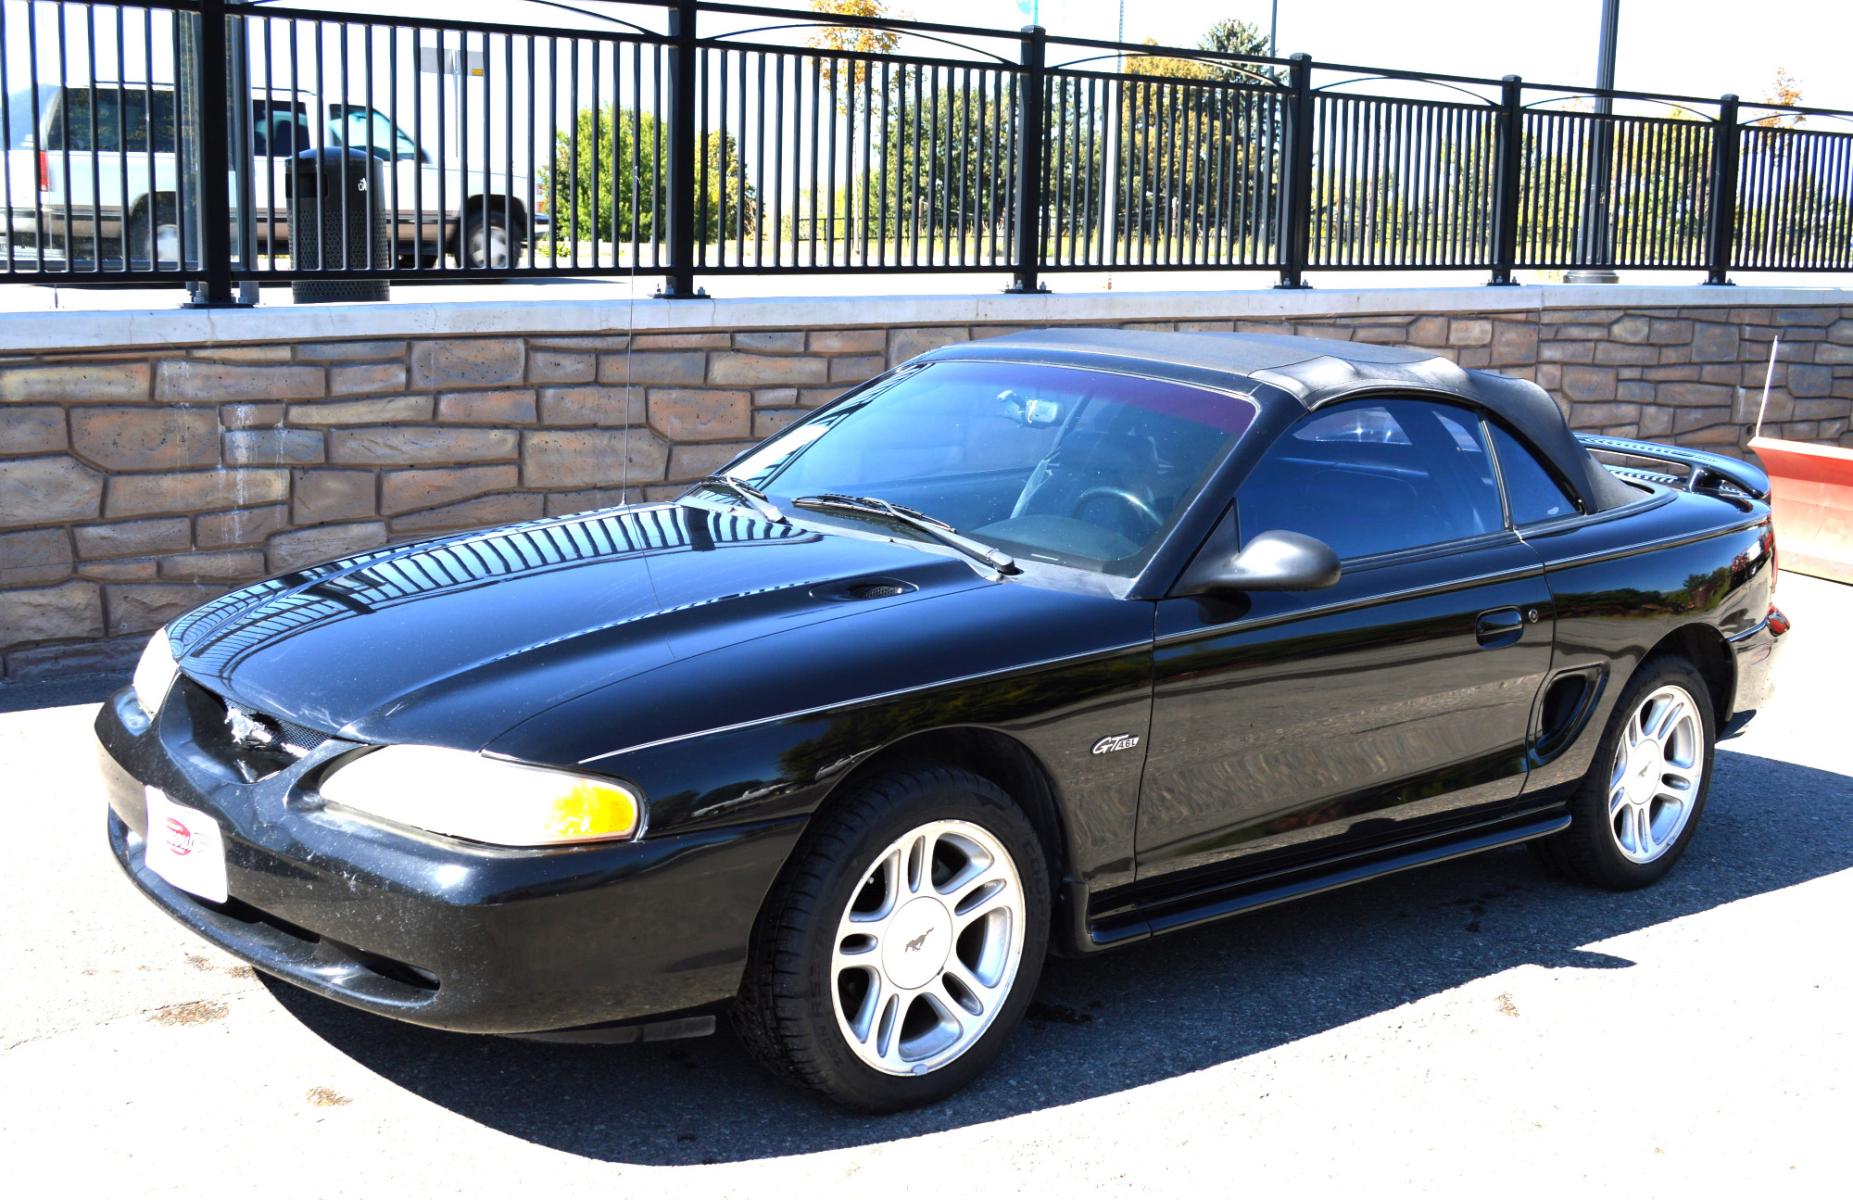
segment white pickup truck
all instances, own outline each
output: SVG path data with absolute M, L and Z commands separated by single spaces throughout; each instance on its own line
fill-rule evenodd
M 4 96 L 5 170 L 0 175 L 0 271 L 57 271 L 185 270 L 198 264 L 197 238 L 188 236 L 183 267 L 175 91 L 171 84 L 94 83 L 23 89 Z M 289 252 L 290 165 L 300 150 L 349 148 L 369 152 L 384 163 L 381 204 L 396 221 L 398 267 L 440 263 L 448 255 L 467 268 L 498 268 L 512 266 L 530 233 L 544 234 L 549 224 L 546 212 L 530 212 L 530 178 L 481 162 L 481 143 L 471 147 L 469 162 L 438 162 L 378 109 L 281 89 L 256 92 L 250 102 L 245 202 L 241 206 L 237 179 L 228 180 L 235 225 L 241 207 L 250 213 L 248 244 L 259 266 Z

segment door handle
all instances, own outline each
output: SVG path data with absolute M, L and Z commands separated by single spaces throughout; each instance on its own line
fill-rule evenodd
M 1515 644 L 1523 634 L 1524 618 L 1519 609 L 1507 607 L 1483 612 L 1477 617 L 1475 627 L 1476 639 L 1482 647 L 1497 648 Z

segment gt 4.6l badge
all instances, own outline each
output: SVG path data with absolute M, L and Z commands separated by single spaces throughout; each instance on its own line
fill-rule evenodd
M 1096 756 L 1134 748 L 1140 743 L 1140 738 L 1134 735 L 1122 733 L 1108 736 L 1101 739 L 1092 746 L 1091 753 Z

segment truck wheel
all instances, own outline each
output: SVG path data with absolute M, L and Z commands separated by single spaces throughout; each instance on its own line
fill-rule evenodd
M 463 265 L 469 268 L 485 268 L 504 269 L 510 266 L 513 257 L 512 242 L 506 217 L 501 211 L 484 211 L 479 208 L 468 216 L 463 235 Z
M 813 828 L 771 894 L 759 921 L 734 1020 L 743 1041 L 771 1070 L 845 1105 L 867 1111 L 890 1111 L 938 1101 L 971 1081 L 997 1056 L 1034 994 L 1046 948 L 1052 896 L 1042 844 L 1021 810 L 992 781 L 957 767 L 927 764 L 887 772 L 862 783 Z
M 180 265 L 180 230 L 175 199 L 164 197 L 151 202 L 144 202 L 133 211 L 129 227 L 127 256 L 128 261 L 149 264 L 149 269 Z M 152 238 L 154 257 L 151 263 L 149 257 Z
M 1715 719 L 1706 682 L 1688 661 L 1674 656 L 1657 656 L 1643 663 L 1621 698 L 1599 744 L 1590 769 L 1571 800 L 1572 826 L 1561 833 L 1531 844 L 1547 865 L 1569 876 L 1609 890 L 1629 890 L 1650 885 L 1665 875 L 1690 843 L 1707 798 L 1715 743 Z

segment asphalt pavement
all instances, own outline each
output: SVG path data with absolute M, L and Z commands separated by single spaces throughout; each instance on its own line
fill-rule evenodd
M 0 775 L 12 838 L 0 879 L 0 1137 L 11 1196 L 644 1196 L 1281 1195 L 1848 1194 L 1846 1134 L 1853 1106 L 1853 736 L 1845 690 L 1853 665 L 1853 589 L 1787 575 L 1777 597 L 1795 621 L 1776 699 L 1718 753 L 1709 808 L 1689 854 L 1659 887 L 1625 896 L 1594 892 L 1548 877 L 1522 848 L 1444 864 L 1088 960 L 1051 962 L 1029 1020 L 985 1080 L 939 1108 L 877 1119 L 846 1115 L 763 1077 L 730 1037 L 632 1047 L 553 1046 L 428 1032 L 364 1015 L 267 979 L 194 938 L 137 895 L 109 858 L 88 730 L 99 680 L 1 695 Z

